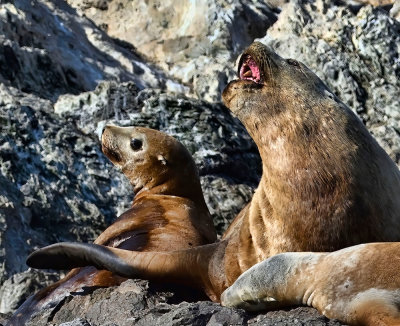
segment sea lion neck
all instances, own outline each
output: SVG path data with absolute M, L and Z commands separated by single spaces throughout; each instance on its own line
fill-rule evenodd
M 156 195 L 169 196 L 174 196 L 178 197 L 185 198 L 192 201 L 197 205 L 202 208 L 208 211 L 203 195 L 200 183 L 199 183 L 197 178 L 193 177 L 194 178 L 190 178 L 184 182 L 179 182 L 179 179 L 174 179 L 168 178 L 168 179 L 157 182 L 157 180 L 151 180 L 135 193 L 134 202 L 145 197 L 150 196 Z

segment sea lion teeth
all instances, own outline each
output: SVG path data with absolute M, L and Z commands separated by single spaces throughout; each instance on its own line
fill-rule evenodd
M 239 68 L 238 67 L 239 73 L 239 78 L 243 80 L 250 80 L 258 84 L 261 80 L 261 75 L 260 70 L 256 62 L 251 56 L 248 55 L 243 57 L 240 61 Z
M 246 66 L 245 65 L 244 70 L 247 68 L 249 69 L 243 73 L 242 74 L 242 80 L 243 78 L 244 77 L 252 77 L 252 72 L 250 68 L 251 67 Z

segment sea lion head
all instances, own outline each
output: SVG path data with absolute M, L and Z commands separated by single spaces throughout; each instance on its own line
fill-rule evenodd
M 156 188 L 158 193 L 180 196 L 184 196 L 194 189 L 201 191 L 196 167 L 191 156 L 184 146 L 174 138 L 162 132 L 147 128 L 137 127 L 121 127 L 108 125 L 104 128 L 101 139 L 102 145 L 102 150 L 115 166 L 119 167 L 129 180 L 133 186 L 135 194 Z
M 290 110 L 294 111 L 307 110 L 315 106 L 316 102 L 327 101 L 337 100 L 321 80 L 309 69 L 302 63 L 293 59 L 285 59 L 276 54 L 273 50 L 259 42 L 255 42 L 246 49 L 239 60 L 238 71 L 238 80 L 231 81 L 225 89 L 222 95 L 225 104 L 246 126 L 248 130 L 257 129 L 257 121 L 269 118 L 281 113 L 290 115 Z

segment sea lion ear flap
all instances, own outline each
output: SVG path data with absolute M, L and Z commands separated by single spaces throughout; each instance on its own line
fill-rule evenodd
M 106 247 L 94 244 L 74 243 L 65 242 L 51 245 L 37 250 L 28 256 L 26 263 L 29 267 L 41 269 L 55 269 L 59 270 L 77 268 L 75 267 L 93 266 L 99 269 L 105 269 L 126 277 L 135 277 L 137 271 L 131 266 L 130 266 Z
M 160 155 L 157 156 L 157 158 L 161 163 L 161 164 L 165 166 L 169 163 L 168 162 L 164 156 L 160 154 Z

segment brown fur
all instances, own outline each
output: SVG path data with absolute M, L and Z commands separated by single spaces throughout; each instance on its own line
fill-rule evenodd
M 215 242 L 216 234 L 211 217 L 205 203 L 195 165 L 190 155 L 184 147 L 173 138 L 161 132 L 145 128 L 124 128 L 113 126 L 106 126 L 102 136 L 102 150 L 112 162 L 121 169 L 131 182 L 136 194 L 130 209 L 124 213 L 96 239 L 95 244 L 104 245 L 127 250 L 150 251 L 163 251 L 184 249 Z M 27 300 L 19 309 L 10 322 L 11 325 L 23 324 L 25 319 L 42 307 L 58 302 L 70 292 L 82 291 L 83 287 L 104 287 L 117 285 L 126 279 L 106 270 L 98 270 L 93 267 L 84 267 L 71 270 L 65 278 L 41 291 Z M 132 138 L 140 139 L 143 145 L 141 150 L 134 151 L 129 144 Z
M 143 253 L 112 248 L 99 248 L 98 258 L 117 257 L 133 269 L 132 277 L 170 280 L 179 278 L 203 288 L 212 300 L 219 301 L 221 293 L 245 271 L 255 264 L 281 252 L 296 251 L 332 251 L 360 243 L 382 241 L 400 241 L 400 174 L 398 168 L 378 144 L 351 110 L 332 94 L 320 79 L 301 63 L 281 58 L 270 49 L 260 43 L 254 43 L 243 54 L 239 68 L 251 57 L 259 66 L 260 76 L 255 82 L 248 80 L 235 80 L 228 85 L 223 94 L 224 103 L 242 122 L 256 143 L 262 158 L 263 172 L 260 183 L 251 201 L 236 218 L 219 243 L 186 250 L 171 252 L 149 252 Z M 85 264 L 99 264 L 98 260 L 86 258 L 83 252 L 76 256 L 77 260 L 68 253 L 72 245 L 57 244 L 35 252 L 27 259 L 33 268 L 51 266 L 51 257 L 69 257 L 71 264 L 82 264 L 82 256 L 86 259 Z M 113 270 L 118 273 L 118 268 L 109 266 Z

